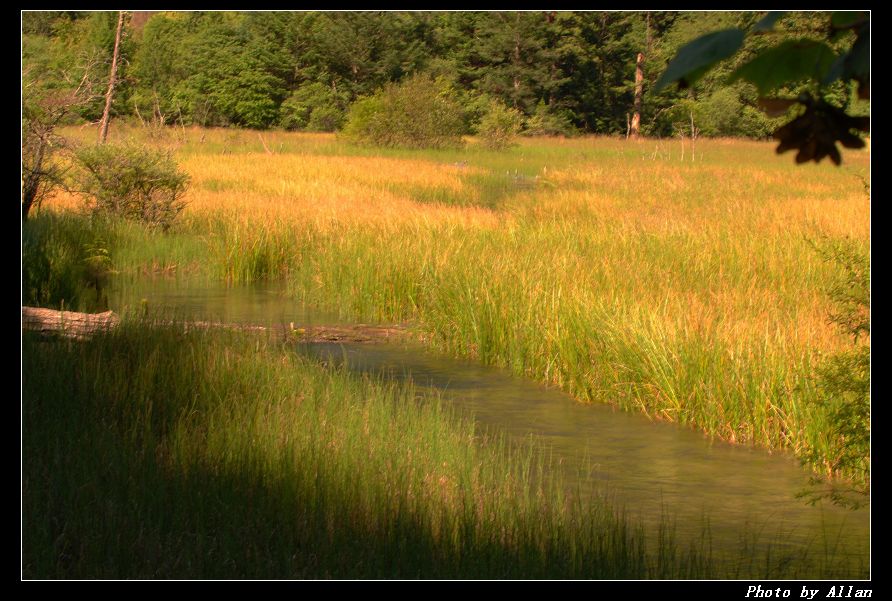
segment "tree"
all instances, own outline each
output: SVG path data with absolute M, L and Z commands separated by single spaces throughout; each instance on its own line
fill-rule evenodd
M 345 136 L 360 143 L 389 147 L 426 148 L 460 147 L 463 143 L 461 138 L 464 128 L 461 108 L 453 98 L 454 94 L 442 80 L 435 80 L 425 74 L 418 74 L 397 84 L 387 84 L 373 96 L 360 98 L 351 106 L 344 129 Z
M 773 137 L 780 141 L 777 153 L 798 149 L 795 162 L 820 161 L 827 156 L 838 166 L 842 157 L 836 147 L 836 141 L 848 148 L 861 148 L 866 143 L 852 131 L 869 132 L 869 117 L 849 115 L 846 105 L 833 100 L 832 85 L 840 83 L 856 85 L 859 99 L 869 100 L 870 76 L 870 14 L 865 12 L 836 12 L 823 15 L 827 22 L 826 35 L 816 36 L 814 31 L 798 32 L 809 36 L 790 39 L 788 34 L 776 28 L 784 20 L 797 20 L 801 15 L 772 11 L 753 25 L 748 32 L 737 26 L 709 33 L 694 40 L 680 49 L 654 87 L 658 91 L 675 82 L 682 88 L 690 88 L 718 64 L 735 56 L 744 46 L 747 36 L 768 39 L 779 36 L 780 43 L 760 47 L 729 75 L 727 82 L 747 81 L 758 89 L 761 107 L 770 115 L 779 116 L 796 106 L 796 117 L 773 131 Z M 788 96 L 790 88 L 805 81 L 810 84 L 794 97 Z
M 643 69 L 645 57 L 650 54 L 652 44 L 650 22 L 650 11 L 645 14 L 646 23 L 645 46 L 645 52 L 638 52 L 636 56 L 633 114 L 631 119 L 629 136 L 633 139 L 638 139 L 640 131 L 640 123 L 644 77 L 644 71 Z
M 88 63 L 82 67 L 83 75 L 76 85 L 65 88 L 47 86 L 46 80 L 39 78 L 29 68 L 23 72 L 22 97 L 22 219 L 27 220 L 32 209 L 38 206 L 53 190 L 62 185 L 63 171 L 54 156 L 58 150 L 65 147 L 65 141 L 56 132 L 56 128 L 96 98 L 90 77 L 94 64 Z M 70 82 L 70 76 L 66 73 L 59 76 L 60 80 Z
M 108 87 L 105 97 L 105 106 L 100 123 L 99 142 L 104 144 L 107 138 L 108 128 L 115 86 L 117 81 L 118 64 L 119 60 L 122 35 L 125 18 L 125 11 L 119 11 L 115 40 Z

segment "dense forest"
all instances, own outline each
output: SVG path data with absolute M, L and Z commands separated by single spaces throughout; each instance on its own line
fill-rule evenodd
M 714 69 L 693 88 L 653 90 L 653 85 L 681 46 L 706 32 L 733 27 L 749 28 L 765 14 L 755 12 L 137 12 L 127 14 L 113 115 L 149 123 L 323 131 L 341 130 L 352 104 L 387 85 L 419 73 L 427 75 L 461 107 L 466 133 L 473 133 L 493 100 L 521 112 L 525 134 L 575 134 L 627 135 L 640 113 L 640 134 L 665 137 L 690 132 L 692 121 L 701 136 L 767 137 L 778 123 L 759 110 L 757 89 L 744 81 L 728 84 L 728 74 L 760 49 L 781 39 L 824 36 L 826 13 L 791 13 L 767 36 L 750 36 L 742 52 Z M 27 95 L 36 88 L 63 89 L 88 79 L 101 89 L 112 57 L 118 13 L 114 12 L 27 12 L 22 13 L 23 92 Z M 854 114 L 867 112 L 852 88 L 838 81 L 828 92 L 833 103 Z M 99 92 L 76 112 L 79 120 L 98 121 L 104 100 Z M 807 83 L 783 91 L 793 96 L 806 89 Z M 636 102 L 636 66 L 642 77 Z

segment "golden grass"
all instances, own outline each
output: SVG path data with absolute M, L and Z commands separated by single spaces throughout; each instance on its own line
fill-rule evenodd
M 389 229 L 412 223 L 432 223 L 479 227 L 494 227 L 500 221 L 491 211 L 476 207 L 462 208 L 439 205 L 427 205 L 415 202 L 407 194 L 392 191 L 394 185 L 443 189 L 456 194 L 474 195 L 459 176 L 466 169 L 427 161 L 358 157 L 333 157 L 298 155 L 249 154 L 216 156 L 211 160 L 205 155 L 186 156 L 180 165 L 192 176 L 192 191 L 188 197 L 190 213 L 232 211 L 265 219 L 307 223 L 322 229 L 335 223 L 358 227 L 381 227 Z
M 846 152 L 844 168 L 821 165 L 793 166 L 791 156 L 775 157 L 770 143 L 721 139 L 696 141 L 697 161 L 690 162 L 690 143 L 686 147 L 686 161 L 680 161 L 681 140 L 630 142 L 613 138 L 523 140 L 512 152 L 528 163 L 527 150 L 545 147 L 550 153 L 570 155 L 566 168 L 549 168 L 546 153 L 536 189 L 515 191 L 499 212 L 485 208 L 470 178 L 487 174 L 486 155 L 469 152 L 470 165 L 431 158 L 352 156 L 348 146 L 329 156 L 312 152 L 336 143 L 335 135 L 190 129 L 167 130 L 159 142 L 179 151 L 179 164 L 191 177 L 187 218 L 226 213 L 248 226 L 327 230 L 335 228 L 347 236 L 352 228 L 395 236 L 444 228 L 462 230 L 532 228 L 545 231 L 545 244 L 529 250 L 544 263 L 565 274 L 562 284 L 571 296 L 585 286 L 586 274 L 597 273 L 599 282 L 614 282 L 603 294 L 623 297 L 635 308 L 661 307 L 666 320 L 680 330 L 707 331 L 727 339 L 779 337 L 799 346 L 833 349 L 841 341 L 826 319 L 828 308 L 822 289 L 777 289 L 791 270 L 820 270 L 816 257 L 803 266 L 793 262 L 806 256 L 790 250 L 816 234 L 869 240 L 869 202 L 857 177 L 867 177 L 867 152 Z M 676 248 L 687 253 L 661 266 L 638 242 L 649 238 L 660 240 L 686 239 Z M 584 256 L 552 243 L 559 232 L 608 247 L 609 253 Z M 413 200 L 422 191 L 441 191 L 468 199 L 468 207 Z M 709 272 L 695 285 L 678 279 L 681 264 Z M 47 204 L 59 208 L 79 207 L 78 197 L 62 192 Z M 144 137 L 139 129 L 118 127 L 111 138 L 118 141 Z M 65 133 L 88 143 L 94 136 L 93 128 L 76 128 Z M 723 275 L 723 258 L 735 258 L 733 281 Z M 795 298 L 794 308 L 780 297 Z M 663 158 L 653 158 L 658 144 Z M 439 262 L 451 260 L 447 249 Z
M 704 392 L 707 405 L 726 422 L 712 429 L 728 440 L 788 441 L 781 446 L 802 447 L 798 432 L 808 418 L 795 396 L 817 352 L 833 352 L 849 343 L 827 319 L 832 307 L 825 290 L 836 275 L 808 243 L 823 236 L 870 244 L 870 204 L 862 182 L 869 179 L 869 152 L 846 151 L 842 169 L 828 164 L 795 166 L 792 155 L 775 156 L 772 143 L 736 140 L 697 140 L 694 162 L 687 141 L 681 162 L 681 140 L 632 142 L 606 138 L 520 140 L 519 146 L 499 154 L 471 145 L 459 151 L 373 151 L 342 144 L 334 135 L 189 129 L 167 131 L 159 143 L 176 151 L 180 165 L 192 178 L 183 222 L 200 236 L 214 219 L 231 225 L 218 260 L 231 263 L 252 252 L 260 258 L 237 273 L 267 277 L 294 273 L 298 246 L 313 256 L 300 285 L 311 300 L 350 305 L 388 319 L 404 318 L 413 311 L 461 352 L 477 354 L 485 340 L 496 340 L 498 362 L 509 363 L 507 346 L 523 339 L 534 340 L 522 348 L 540 358 L 518 358 L 522 370 L 579 392 L 619 385 L 628 366 L 613 365 L 610 382 L 599 384 L 596 375 L 579 374 L 588 384 L 571 386 L 557 364 L 572 343 L 585 350 L 596 312 L 620 331 L 618 339 L 656 380 L 639 382 L 640 390 L 665 401 L 660 409 L 644 409 L 665 419 L 676 419 L 686 394 L 672 387 L 697 385 L 696 369 L 728 369 L 727 389 L 744 396 L 757 389 L 769 400 L 763 421 L 749 424 L 727 415 L 723 389 Z M 661 371 L 692 369 L 690 376 L 670 385 L 659 381 Z M 477 311 L 485 311 L 505 327 L 488 334 Z M 76 201 L 63 193 L 49 204 L 66 208 Z M 691 344 L 712 355 L 685 355 Z M 567 319 L 577 315 L 577 331 L 568 331 Z M 423 290 L 423 286 L 451 287 L 450 292 Z M 787 393 L 768 390 L 781 381 Z M 123 128 L 116 137 L 140 136 Z M 89 129 L 68 132 L 88 139 Z M 652 363 L 661 353 L 669 367 Z M 231 277 L 237 270 L 228 264 L 222 272 Z

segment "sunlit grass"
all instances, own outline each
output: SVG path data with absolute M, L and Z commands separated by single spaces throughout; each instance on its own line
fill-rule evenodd
M 791 156 L 775 156 L 772 143 L 734 140 L 697 140 L 693 162 L 690 143 L 677 140 L 631 142 L 602 138 L 522 140 L 507 152 L 486 151 L 470 140 L 465 149 L 436 151 L 377 150 L 350 146 L 333 135 L 170 128 L 152 142 L 170 147 L 193 180 L 179 228 L 169 236 L 134 234 L 115 257 L 120 270 L 174 270 L 189 265 L 208 276 L 235 282 L 283 278 L 296 297 L 336 309 L 346 318 L 389 321 L 415 320 L 427 333 L 430 344 L 560 386 L 582 400 L 606 402 L 693 426 L 731 441 L 802 451 L 818 444 L 826 416 L 813 402 L 812 373 L 820 354 L 837 351 L 848 343 L 826 319 L 832 308 L 825 292 L 837 273 L 816 254 L 809 240 L 848 238 L 865 247 L 869 244 L 869 203 L 862 181 L 869 177 L 867 152 L 846 152 L 842 169 L 829 164 L 795 166 Z M 142 131 L 117 127 L 115 137 L 144 137 Z M 93 136 L 91 130 L 71 130 L 72 136 Z M 71 206 L 72 199 L 58 198 L 59 206 Z

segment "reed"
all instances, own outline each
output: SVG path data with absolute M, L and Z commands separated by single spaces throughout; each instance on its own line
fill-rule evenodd
M 830 556 L 768 555 L 752 546 L 727 562 L 712 558 L 707 547 L 678 548 L 669 522 L 652 536 L 602 500 L 566 492 L 558 474 L 534 445 L 511 446 L 412 386 L 322 365 L 273 339 L 225 331 L 189 331 L 126 317 L 117 331 L 80 342 L 23 338 L 22 542 L 24 578 L 611 578 L 834 577 L 839 569 Z
M 849 342 L 827 320 L 833 308 L 826 292 L 837 274 L 813 250 L 811 238 L 846 239 L 868 249 L 870 206 L 860 179 L 867 176 L 868 153 L 846 153 L 845 166 L 795 165 L 765 143 L 734 140 L 702 140 L 695 162 L 680 161 L 668 141 L 658 158 L 650 144 L 603 138 L 523 140 L 516 148 L 494 153 L 472 142 L 463 150 L 418 151 L 357 149 L 328 134 L 264 133 L 270 155 L 249 132 L 186 130 L 168 139 L 194 184 L 178 231 L 183 256 L 147 233 L 118 268 L 135 270 L 139 264 L 198 264 L 207 276 L 237 282 L 282 278 L 297 299 L 330 307 L 355 320 L 416 321 L 434 347 L 494 364 L 561 387 L 581 400 L 606 402 L 698 428 L 726 440 L 804 454 L 820 447 L 827 416 L 815 402 L 814 367 L 820 356 L 843 349 Z

